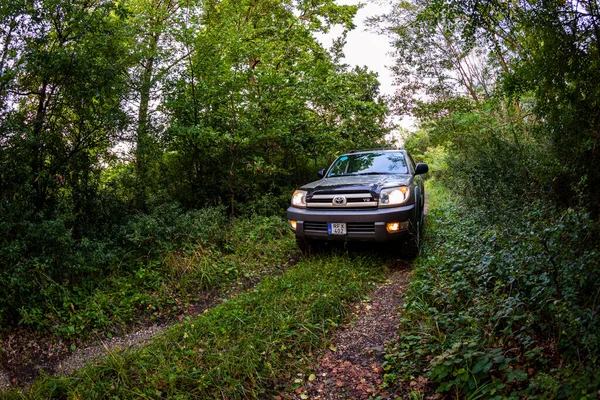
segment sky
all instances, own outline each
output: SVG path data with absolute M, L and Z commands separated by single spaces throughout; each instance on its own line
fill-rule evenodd
M 362 66 L 366 65 L 369 69 L 378 73 L 381 85 L 380 89 L 382 94 L 388 95 L 393 93 L 393 80 L 388 66 L 393 65 L 393 60 L 389 54 L 392 50 L 387 36 L 377 34 L 368 30 L 365 23 L 367 18 L 383 14 L 389 10 L 389 6 L 381 3 L 367 0 L 363 0 L 364 6 L 357 13 L 354 19 L 356 28 L 348 33 L 346 46 L 344 48 L 345 57 L 344 61 L 348 64 Z M 332 29 L 328 35 L 323 35 L 322 38 L 324 44 L 329 48 L 332 38 L 341 36 L 342 30 L 341 26 L 334 29 Z M 355 0 L 338 0 L 337 4 L 352 5 L 357 4 L 361 1 Z
M 380 83 L 380 93 L 384 95 L 390 95 L 394 93 L 393 77 L 389 67 L 393 65 L 394 61 L 391 55 L 392 49 L 387 36 L 378 34 L 368 30 L 365 21 L 368 18 L 386 13 L 391 6 L 389 0 L 363 0 L 364 5 L 357 13 L 354 19 L 355 29 L 349 32 L 344 50 L 345 57 L 343 61 L 352 66 L 367 66 L 369 70 L 377 72 Z M 330 48 L 333 39 L 340 36 L 342 32 L 342 27 L 336 27 L 327 34 L 317 36 L 326 48 Z M 409 130 L 415 130 L 414 120 L 407 118 L 392 117 L 392 121 Z M 337 0 L 337 4 L 350 5 L 361 3 L 357 0 Z

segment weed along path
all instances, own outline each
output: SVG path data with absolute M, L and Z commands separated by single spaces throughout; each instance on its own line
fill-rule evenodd
M 383 370 L 382 363 L 385 343 L 396 336 L 399 319 L 399 309 L 403 303 L 404 292 L 411 265 L 398 260 L 387 281 L 377 287 L 365 300 L 354 306 L 351 320 L 333 335 L 330 346 L 312 367 L 311 373 L 293 377 L 292 382 L 293 392 L 280 395 L 280 399 L 291 399 L 335 400 L 339 399 L 396 398 L 379 388 L 383 382 Z
M 383 373 L 381 365 L 385 342 L 396 334 L 400 307 L 411 264 L 371 251 L 334 250 L 292 261 L 278 273 L 265 276 L 253 286 L 230 293 L 229 297 L 218 296 L 207 300 L 204 306 L 171 325 L 138 332 L 137 336 L 123 338 L 72 354 L 68 365 L 56 365 L 55 376 L 40 376 L 26 388 L 12 388 L 1 394 L 7 398 L 168 398 L 195 398 L 245 399 L 249 398 L 328 399 L 367 398 L 372 395 L 386 398 L 387 394 L 380 389 Z M 95 361 L 85 364 L 95 352 L 98 357 Z
M 267 277 L 272 278 L 283 274 L 297 262 L 295 243 L 288 232 L 287 223 L 275 220 L 264 222 L 261 226 L 268 240 L 263 240 L 263 246 L 256 246 L 255 239 L 247 234 L 248 229 L 240 229 L 243 233 L 228 241 L 228 252 L 217 250 L 203 251 L 201 247 L 189 253 L 179 253 L 167 256 L 153 277 L 159 284 L 145 292 L 140 289 L 132 292 L 154 304 L 163 304 L 152 314 L 137 311 L 151 309 L 147 303 L 137 303 L 123 296 L 119 289 L 110 295 L 116 304 L 128 299 L 135 308 L 133 319 L 126 324 L 114 323 L 113 330 L 88 328 L 87 336 L 66 339 L 50 334 L 33 333 L 24 328 L 0 333 L 0 393 L 34 385 L 40 376 L 46 374 L 60 376 L 70 375 L 92 363 L 101 363 L 103 359 L 122 353 L 133 352 L 148 345 L 166 330 L 173 329 L 183 321 L 192 319 L 228 300 L 251 290 Z M 179 305 L 174 312 L 167 305 Z M 258 237 L 263 232 L 259 231 L 253 235 Z M 127 285 L 132 286 L 138 283 L 134 281 Z
M 23 332 L 10 335 L 3 340 L 3 359 L 0 368 L 0 392 L 14 386 L 26 386 L 34 380 L 41 372 L 58 376 L 68 375 L 98 360 L 114 354 L 141 347 L 160 335 L 167 329 L 186 318 L 195 318 L 218 302 L 225 299 L 226 293 L 220 293 L 213 291 L 208 291 L 200 294 L 195 302 L 187 307 L 184 314 L 158 323 L 151 321 L 141 321 L 136 328 L 130 327 L 131 333 L 109 337 L 105 336 L 99 337 L 95 340 L 86 342 L 79 347 L 75 346 L 73 351 L 69 346 L 69 342 L 50 337 L 36 337 Z

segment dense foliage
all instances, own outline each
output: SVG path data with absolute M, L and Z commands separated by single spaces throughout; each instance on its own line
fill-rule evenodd
M 433 175 L 446 187 L 435 194 L 445 196 L 432 207 L 426 257 L 418 262 L 414 281 L 408 295 L 405 319 L 400 330 L 400 340 L 388 349 L 389 384 L 410 378 L 426 386 L 411 393 L 415 397 L 432 388 L 449 395 L 471 398 L 595 398 L 600 379 L 598 372 L 600 300 L 598 294 L 600 187 L 599 111 L 600 61 L 600 15 L 597 1 L 570 2 L 417 0 L 397 3 L 392 13 L 373 21 L 394 39 L 398 56 L 395 68 L 399 89 L 394 104 L 397 111 L 420 116 L 422 129 L 406 138 L 406 147 L 433 166 Z
M 562 210 L 550 204 L 540 202 L 494 210 L 504 218 L 491 218 L 486 208 L 457 201 L 453 188 L 444 187 L 437 182 L 429 185 L 432 198 L 423 258 L 417 261 L 413 281 L 408 292 L 398 339 L 386 349 L 386 382 L 391 385 L 412 380 L 421 383 L 421 393 L 433 389 L 452 396 L 479 398 L 596 398 L 599 384 L 600 320 L 597 283 L 600 278 L 600 229 L 585 210 L 578 208 Z
M 379 97 L 376 75 L 362 68 L 350 69 L 339 62 L 339 46 L 326 51 L 315 38 L 315 33 L 326 31 L 335 24 L 350 30 L 356 6 L 339 6 L 330 0 L 303 2 L 230 1 L 200 3 L 165 0 L 91 1 L 39 0 L 0 3 L 0 285 L 5 289 L 0 299 L 0 324 L 4 330 L 19 324 L 43 330 L 84 303 L 107 277 L 133 274 L 149 260 L 160 258 L 161 254 L 201 240 L 219 245 L 229 217 L 241 215 L 281 215 L 293 186 L 305 181 L 340 149 L 373 145 L 388 131 L 385 121 L 387 107 Z
M 599 34 L 600 16 L 597 1 L 568 2 L 498 2 L 494 0 L 472 2 L 437 0 L 417 0 L 413 2 L 399 2 L 392 13 L 372 22 L 393 38 L 397 52 L 396 75 L 399 88 L 395 101 L 397 111 L 421 116 L 425 132 L 409 144 L 414 147 L 418 142 L 430 151 L 445 152 L 456 162 L 449 167 L 460 181 L 461 188 L 475 192 L 485 189 L 518 199 L 525 193 L 547 197 L 563 206 L 584 205 L 597 215 L 600 208 L 600 172 L 599 157 L 600 121 L 598 117 L 600 91 L 600 39 Z M 495 185 L 511 185 L 510 191 L 497 189 Z

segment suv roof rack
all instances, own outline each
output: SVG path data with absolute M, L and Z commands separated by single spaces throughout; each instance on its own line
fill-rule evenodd
M 347 154 L 370 151 L 385 150 L 404 150 L 404 148 L 402 147 L 381 147 L 381 148 L 361 149 L 356 149 L 348 151 Z

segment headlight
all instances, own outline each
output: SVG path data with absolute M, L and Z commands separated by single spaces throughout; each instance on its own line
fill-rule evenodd
M 293 194 L 291 201 L 291 205 L 295 207 L 304 208 L 306 207 L 306 197 L 307 191 L 303 190 L 296 190 Z
M 379 207 L 390 207 L 399 205 L 405 203 L 408 199 L 410 195 L 409 187 L 405 186 L 399 186 L 401 187 L 388 188 L 382 189 L 380 193 L 379 202 Z

